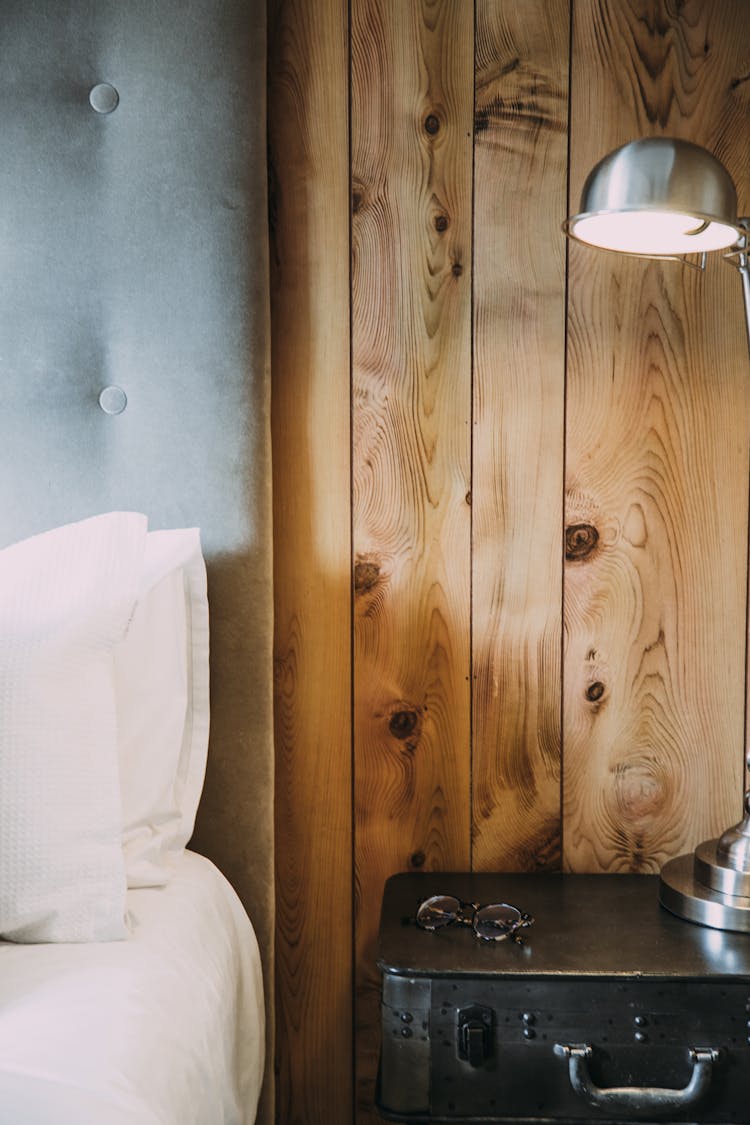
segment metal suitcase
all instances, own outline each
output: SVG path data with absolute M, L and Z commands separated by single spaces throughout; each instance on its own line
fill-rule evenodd
M 386 884 L 382 908 L 378 962 L 382 977 L 382 1041 L 376 1105 L 382 1118 L 403 1122 L 640 1122 L 750 1123 L 750 935 L 713 930 L 672 916 L 658 902 L 658 876 L 629 875 L 521 875 L 420 873 L 395 875 Z M 523 940 L 481 941 L 468 925 L 452 924 L 430 933 L 415 923 L 418 904 L 435 893 L 463 900 L 469 921 L 473 905 L 507 902 L 534 916 L 534 924 L 523 932 Z

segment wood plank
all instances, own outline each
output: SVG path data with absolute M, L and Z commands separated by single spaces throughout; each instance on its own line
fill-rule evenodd
M 475 365 L 473 483 L 473 658 L 474 680 L 473 860 L 476 870 L 554 869 L 560 864 L 560 725 L 561 563 L 560 534 L 563 474 L 565 311 L 565 246 L 558 229 L 566 198 L 569 16 L 567 0 L 535 0 L 519 5 L 477 0 L 475 194 Z
M 748 455 L 747 354 L 737 280 L 723 263 L 711 263 L 704 277 L 674 264 L 626 260 L 571 245 L 567 425 L 567 548 L 565 591 L 564 866 L 569 870 L 651 871 L 738 819 L 743 748 Z M 747 123 L 731 79 L 745 79 L 750 67 L 750 8 L 740 0 L 683 4 L 622 2 L 576 5 L 572 56 L 571 205 L 574 211 L 586 173 L 607 151 L 637 136 L 662 134 L 688 138 L 722 154 Z
M 272 333 L 275 580 L 277 951 L 277 1120 L 288 1125 L 350 1125 L 353 1111 L 352 978 L 351 644 L 349 285 L 348 30 L 347 0 L 321 0 L 312 7 L 303 0 L 271 0 L 269 11 L 269 129 L 271 176 Z
M 468 639 L 470 560 L 471 261 L 471 137 L 473 82 L 473 12 L 462 0 L 352 0 L 353 343 L 354 394 L 353 525 L 355 560 L 355 810 L 358 1122 L 371 1119 L 378 1046 L 379 982 L 375 962 L 380 901 L 385 877 L 402 868 L 468 868 L 470 707 Z

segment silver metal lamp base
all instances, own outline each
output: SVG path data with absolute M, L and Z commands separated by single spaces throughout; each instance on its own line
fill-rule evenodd
M 702 870 L 697 855 L 718 842 L 710 841 L 698 847 L 695 854 L 686 854 L 667 862 L 660 873 L 659 901 L 670 912 L 690 921 L 721 930 L 750 932 L 750 897 L 728 894 L 707 884 L 696 877 L 696 870 Z
M 693 855 L 687 854 L 670 861 L 661 869 L 659 900 L 667 910 L 687 920 L 720 930 L 750 932 L 750 790 L 745 793 L 743 820 L 728 829 L 718 838 L 699 844 Z M 750 756 L 747 763 L 750 770 Z

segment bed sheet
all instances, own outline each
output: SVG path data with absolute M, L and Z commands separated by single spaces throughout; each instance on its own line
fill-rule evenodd
M 165 887 L 130 890 L 127 897 L 131 936 L 123 942 L 18 946 L 0 941 L 0 1125 L 250 1125 L 254 1118 L 262 1078 L 264 1049 L 264 1012 L 260 956 L 252 927 L 232 887 L 208 859 L 188 851 L 177 860 L 174 875 Z

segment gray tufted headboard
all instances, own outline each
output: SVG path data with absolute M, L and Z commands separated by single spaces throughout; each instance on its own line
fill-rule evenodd
M 208 565 L 211 614 L 212 728 L 208 775 L 193 846 L 210 856 L 233 882 L 254 920 L 264 954 L 270 1030 L 272 966 L 272 782 L 270 477 L 265 150 L 265 4 L 256 0 L 5 0 L 0 5 L 0 369 L 0 546 L 55 525 L 114 508 L 147 513 L 152 527 L 200 526 Z M 269 1120 L 271 1099 L 267 1088 L 264 1118 Z

